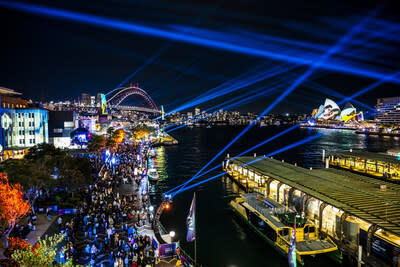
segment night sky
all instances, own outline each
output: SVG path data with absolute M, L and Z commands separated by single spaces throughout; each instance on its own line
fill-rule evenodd
M 37 101 L 64 100 L 77 99 L 83 91 L 94 95 L 100 92 L 107 92 L 116 87 L 131 74 L 138 70 L 137 74 L 123 85 L 137 84 L 148 92 L 158 105 L 164 105 L 168 111 L 229 80 L 260 66 L 265 73 L 268 69 L 294 65 L 284 61 L 220 49 L 99 26 L 17 10 L 4 6 L 5 1 L 0 0 L 1 47 L 0 52 L 0 85 L 23 93 L 25 98 Z M 291 56 L 318 58 L 348 33 L 350 29 L 374 10 L 381 9 L 329 60 L 335 64 L 390 75 L 400 70 L 400 5 L 395 2 L 363 1 L 256 1 L 252 0 L 218 1 L 150 1 L 98 0 L 94 1 L 31 1 L 27 3 L 104 17 L 160 29 L 166 29 L 189 35 L 201 36 L 205 40 L 223 40 Z M 318 68 L 309 79 L 319 91 L 312 90 L 305 84 L 299 87 L 275 109 L 273 113 L 288 112 L 310 112 L 324 101 L 327 96 L 337 101 L 341 100 L 322 88 L 328 88 L 347 96 L 376 82 L 376 78 L 367 78 Z M 239 110 L 260 112 L 291 84 L 289 79 L 295 79 L 307 70 L 309 66 L 299 65 L 286 73 L 257 83 L 198 106 L 204 109 L 258 88 L 271 88 L 273 83 L 290 82 L 273 94 L 257 98 L 256 101 L 234 108 Z M 376 98 L 400 95 L 399 84 L 388 82 L 356 99 L 372 106 L 376 104 Z M 125 103 L 141 105 L 142 99 L 133 97 Z M 318 51 L 308 46 L 312 44 L 327 48 Z M 154 59 L 149 65 L 143 64 L 150 59 Z M 295 40 L 298 45 L 290 45 Z M 271 40 L 279 37 L 279 41 Z

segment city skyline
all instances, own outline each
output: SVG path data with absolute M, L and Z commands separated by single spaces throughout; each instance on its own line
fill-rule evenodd
M 3 34 L 8 41 L 2 44 L 3 65 L 0 74 L 0 85 L 22 92 L 26 98 L 45 102 L 77 99 L 82 92 L 94 95 L 107 92 L 124 82 L 124 86 L 137 84 L 148 92 L 159 106 L 163 105 L 168 110 L 173 110 L 188 101 L 241 75 L 253 84 L 199 105 L 203 109 L 252 91 L 256 94 L 263 90 L 273 89 L 278 85 L 282 87 L 271 93 L 252 100 L 236 109 L 243 111 L 259 112 L 290 84 L 283 83 L 301 74 L 306 68 L 301 66 L 286 70 L 288 63 L 271 58 L 265 60 L 261 57 L 198 45 L 106 28 L 80 22 L 7 6 L 5 2 L 0 5 L 1 23 L 5 25 Z M 200 3 L 184 4 L 178 1 L 169 4 L 158 1 L 156 7 L 143 2 L 108 5 L 108 1 L 81 9 L 76 3 L 57 4 L 41 1 L 41 6 L 124 21 L 149 26 L 168 28 L 181 33 L 191 32 L 201 37 L 206 34 L 228 42 L 252 42 L 251 46 L 273 51 L 278 48 L 291 49 L 286 52 L 274 52 L 277 56 L 297 54 L 300 58 L 307 59 L 307 53 L 317 56 L 324 48 L 334 44 L 334 36 L 341 37 L 350 25 L 355 24 L 372 8 L 373 2 L 351 7 L 344 2 L 322 4 L 315 6 L 288 1 L 287 17 L 279 17 L 270 13 L 282 14 L 282 5 L 272 5 L 270 10 L 260 9 L 263 4 L 254 2 L 246 8 L 237 2 L 226 4 Z M 346 60 L 351 59 L 356 63 L 354 70 L 366 70 L 390 74 L 396 70 L 396 54 L 393 46 L 397 44 L 398 19 L 394 15 L 398 9 L 398 4 L 390 2 L 381 8 L 377 15 L 334 58 L 334 67 L 347 65 Z M 351 74 L 323 69 L 310 77 L 309 82 L 301 85 L 272 111 L 276 113 L 308 112 L 327 97 L 339 100 L 338 96 L 332 95 L 329 89 L 347 96 L 373 83 L 376 79 L 366 78 L 355 73 Z M 374 106 L 377 98 L 396 96 L 397 83 L 386 82 L 358 99 L 362 102 Z M 140 99 L 131 98 L 131 103 L 141 104 Z M 163 11 L 175 9 L 176 15 Z M 271 76 L 273 70 L 283 75 Z M 241 14 L 242 7 L 247 11 L 247 15 Z M 316 10 L 321 12 L 317 15 L 311 16 Z M 122 8 L 133 12 L 120 12 Z M 385 28 L 386 32 L 380 32 L 379 28 Z M 263 80 L 262 75 L 272 78 Z M 139 15 L 137 9 L 143 10 Z

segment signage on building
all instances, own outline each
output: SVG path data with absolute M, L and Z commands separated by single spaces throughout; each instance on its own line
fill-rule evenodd
M 9 114 L 4 113 L 1 117 L 1 124 L 2 128 L 6 130 L 11 126 L 12 122 L 11 118 L 7 115 Z

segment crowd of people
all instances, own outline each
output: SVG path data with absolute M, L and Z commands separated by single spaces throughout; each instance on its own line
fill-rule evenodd
M 68 244 L 61 252 L 60 260 L 65 261 L 72 256 L 76 264 L 95 266 L 116 266 L 120 267 L 135 266 L 154 266 L 158 260 L 158 253 L 150 236 L 143 236 L 138 233 L 142 228 L 149 227 L 153 220 L 153 215 L 150 211 L 150 205 L 147 190 L 142 189 L 148 181 L 146 177 L 147 158 L 145 148 L 125 145 L 120 145 L 117 151 L 106 154 L 106 163 L 101 170 L 97 181 L 83 192 L 83 203 L 77 210 L 73 221 L 65 223 L 59 221 L 60 228 L 66 233 Z M 123 187 L 131 189 L 123 193 L 120 189 L 123 184 L 127 184 Z

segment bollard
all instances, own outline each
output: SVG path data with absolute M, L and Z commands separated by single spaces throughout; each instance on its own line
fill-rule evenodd
M 282 160 L 282 163 L 284 163 L 284 160 Z
M 322 152 L 322 160 L 324 163 L 325 157 L 325 149 L 323 149 Z
M 312 168 L 312 167 L 309 168 L 311 172 Z
M 294 166 L 297 166 L 297 163 L 294 163 Z
M 329 168 L 329 158 L 326 158 L 325 163 L 325 168 Z
M 350 149 L 350 152 L 352 152 L 352 149 Z
M 255 159 L 257 157 L 255 152 L 253 156 Z

